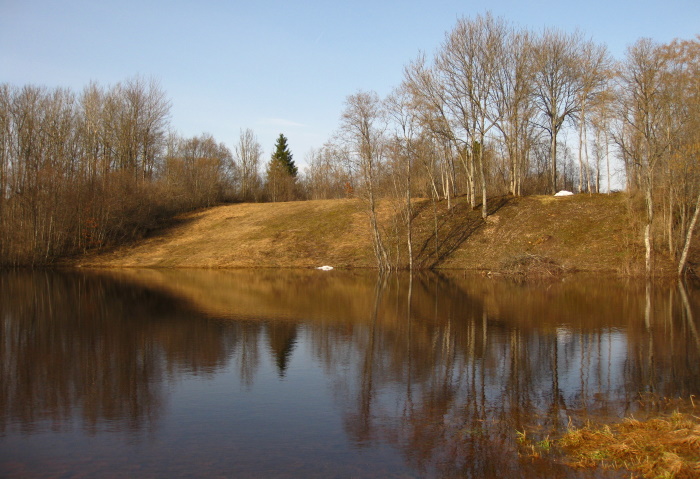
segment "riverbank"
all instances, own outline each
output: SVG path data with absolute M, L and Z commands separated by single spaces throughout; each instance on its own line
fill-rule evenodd
M 453 200 L 450 210 L 445 200 L 435 205 L 429 200 L 414 200 L 413 242 L 414 264 L 421 268 L 464 269 L 495 273 L 520 267 L 527 268 L 529 262 L 551 265 L 562 271 L 607 272 L 617 274 L 636 274 L 643 271 L 644 250 L 639 229 L 629 211 L 635 207 L 626 194 L 613 195 L 533 196 L 519 198 L 507 197 L 492 199 L 491 215 L 483 221 L 479 210 L 472 210 L 463 197 Z M 340 269 L 375 267 L 369 223 L 361 202 L 355 199 L 296 202 L 223 205 L 180 216 L 170 225 L 155 231 L 142 241 L 107 252 L 75 258 L 71 262 L 83 267 L 230 268 L 307 268 L 329 265 Z M 394 221 L 392 205 L 386 201 L 380 206 L 388 241 L 405 264 L 407 258 L 404 234 Z M 657 254 L 656 269 L 661 272 L 673 271 L 673 264 L 661 254 Z

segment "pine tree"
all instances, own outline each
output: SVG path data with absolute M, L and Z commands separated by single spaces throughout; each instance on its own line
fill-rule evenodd
M 267 167 L 267 183 L 266 188 L 268 196 L 271 201 L 289 201 L 294 199 L 296 195 L 296 178 L 298 170 L 293 160 L 293 155 L 289 150 L 286 137 L 281 133 L 276 142 L 275 148 Z
M 280 134 L 275 145 L 275 151 L 272 155 L 271 162 L 280 162 L 285 168 L 289 175 L 296 177 L 298 172 L 298 170 L 293 160 L 293 156 L 289 149 L 287 142 L 287 138 L 282 134 Z

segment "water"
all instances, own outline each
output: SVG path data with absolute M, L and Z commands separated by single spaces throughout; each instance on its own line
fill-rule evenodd
M 559 435 L 569 424 L 613 420 L 654 411 L 676 398 L 700 397 L 700 290 L 579 276 L 560 283 L 517 284 L 511 281 L 459 275 L 402 275 L 379 278 L 373 272 L 268 271 L 130 270 L 93 272 L 0 272 L 0 477 L 618 477 L 612 473 L 575 471 L 553 462 L 537 461 L 518 455 L 517 431 L 526 430 L 533 439 Z

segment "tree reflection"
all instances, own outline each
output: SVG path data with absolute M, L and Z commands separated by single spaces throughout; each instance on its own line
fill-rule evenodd
M 291 355 L 297 340 L 297 323 L 279 322 L 274 322 L 268 323 L 266 327 L 270 349 L 275 361 L 278 371 L 279 377 L 284 377 L 286 372 Z
M 0 346 L 0 430 L 5 431 L 9 424 L 18 423 L 23 430 L 30 432 L 42 421 L 50 420 L 52 429 L 68 429 L 73 428 L 76 411 L 80 411 L 82 427 L 93 433 L 105 428 L 136 432 L 156 421 L 164 405 L 162 384 L 172 373 L 210 374 L 225 364 L 235 344 L 235 331 L 214 322 L 207 322 L 178 307 L 177 301 L 146 289 L 92 276 L 38 272 L 0 273 L 0 317 L 2 321 L 2 340 Z
M 519 461 L 516 433 L 525 429 L 542 438 L 562 431 L 570 420 L 577 425 L 593 417 L 619 418 L 641 410 L 640 394 L 652 392 L 664 396 L 700 395 L 700 341 L 695 310 L 700 303 L 699 290 L 680 285 L 668 287 L 642 283 L 586 279 L 541 285 L 433 274 L 378 276 L 371 273 L 263 272 L 237 271 L 137 272 L 129 271 L 97 276 L 24 272 L 0 276 L 0 311 L 3 337 L 0 343 L 0 431 L 16 420 L 29 431 L 43 419 L 65 428 L 79 409 L 84 428 L 95 433 L 108 422 L 134 432 L 155 421 L 165 406 L 164 381 L 177 374 L 212 375 L 226 368 L 235 371 L 243 384 L 252 389 L 266 354 L 285 381 L 292 356 L 309 352 L 332 384 L 335 401 L 342 411 L 344 431 L 356 449 L 389 444 L 421 475 L 482 477 L 563 476 L 562 470 L 534 470 L 539 466 Z
M 563 431 L 570 419 L 580 423 L 596 415 L 618 418 L 639 410 L 638 393 L 649 390 L 671 395 L 679 393 L 667 375 L 670 370 L 682 392 L 699 391 L 698 347 L 656 353 L 650 349 L 678 348 L 677 334 L 686 322 L 676 301 L 661 309 L 662 290 L 654 289 L 653 311 L 666 310 L 665 328 L 646 327 L 647 309 L 646 285 L 624 284 L 610 290 L 597 290 L 590 284 L 552 285 L 544 289 L 507 283 L 457 281 L 438 276 L 423 276 L 414 285 L 413 278 L 395 282 L 377 281 L 374 306 L 368 310 L 365 333 L 353 335 L 352 346 L 356 348 L 357 372 L 338 368 L 333 373 L 344 377 L 339 388 L 357 391 L 356 395 L 339 394 L 346 410 L 346 428 L 351 438 L 362 445 L 388 441 L 403 450 L 407 459 L 423 472 L 443 476 L 459 473 L 472 477 L 521 474 L 525 466 L 518 460 L 515 430 L 526 429 L 545 436 Z M 328 352 L 327 362 L 333 365 L 337 349 L 320 349 Z M 548 469 L 545 474 L 555 476 L 565 472 Z M 403 293 L 411 299 L 399 300 Z

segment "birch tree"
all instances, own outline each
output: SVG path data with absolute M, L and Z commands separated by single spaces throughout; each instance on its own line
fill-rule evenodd
M 454 163 L 458 158 L 461 162 L 466 176 L 466 188 L 469 202 L 472 207 L 476 205 L 474 164 L 464 153 L 465 149 L 460 150 L 458 143 L 458 135 L 447 105 L 446 94 L 438 68 L 431 68 L 427 66 L 425 57 L 421 55 L 418 59 L 411 63 L 404 71 L 404 85 L 412 97 L 411 104 L 425 135 L 430 137 L 431 141 L 439 152 L 428 157 L 424 156 L 423 166 L 430 179 L 432 195 L 436 200 L 441 197 L 440 190 L 447 201 L 450 210 L 456 182 Z M 443 172 L 441 180 L 438 177 L 438 170 Z
M 501 121 L 495 123 L 501 134 L 508 158 L 509 188 L 511 194 L 518 196 L 522 194 L 523 177 L 526 173 L 528 168 L 527 158 L 532 135 L 532 121 L 534 114 L 532 95 L 534 69 L 533 68 L 534 52 L 531 35 L 528 31 L 515 31 L 511 30 L 505 40 L 506 44 L 503 49 L 502 68 L 497 82 L 495 86 L 498 90 L 496 107 Z
M 413 270 L 412 228 L 413 210 L 411 202 L 413 174 L 413 163 L 416 156 L 416 150 L 415 146 L 418 127 L 418 120 L 411 106 L 411 95 L 407 86 L 403 84 L 386 99 L 386 109 L 392 121 L 393 131 L 392 139 L 394 164 L 394 190 L 397 198 L 403 198 L 399 212 L 406 229 L 406 240 L 409 270 Z
M 376 92 L 370 92 L 361 91 L 347 97 L 344 110 L 341 117 L 341 133 L 346 143 L 359 175 L 360 185 L 359 193 L 365 204 L 370 223 L 373 240 L 374 252 L 378 267 L 381 271 L 393 268 L 380 227 L 378 211 L 379 183 L 380 173 L 384 160 L 385 135 L 386 127 L 386 116 Z
M 618 119 L 620 123 L 615 135 L 615 141 L 625 156 L 631 162 L 639 180 L 639 186 L 644 193 L 646 217 L 644 229 L 645 259 L 645 268 L 647 276 L 652 274 L 653 236 L 652 225 L 654 218 L 654 192 L 656 169 L 668 151 L 670 136 L 667 129 L 668 109 L 668 98 L 664 80 L 666 61 L 661 52 L 659 46 L 649 39 L 641 39 L 628 48 L 619 77 L 619 101 Z
M 587 136 L 588 112 L 598 103 L 606 100 L 605 94 L 612 71 L 612 61 L 604 45 L 595 44 L 591 40 L 581 44 L 579 57 L 580 83 L 581 87 L 579 91 L 579 111 L 578 115 L 579 135 L 578 161 L 579 165 L 579 182 L 578 189 L 580 194 L 584 188 L 584 175 L 586 180 L 586 190 L 591 193 L 587 145 L 588 141 Z

